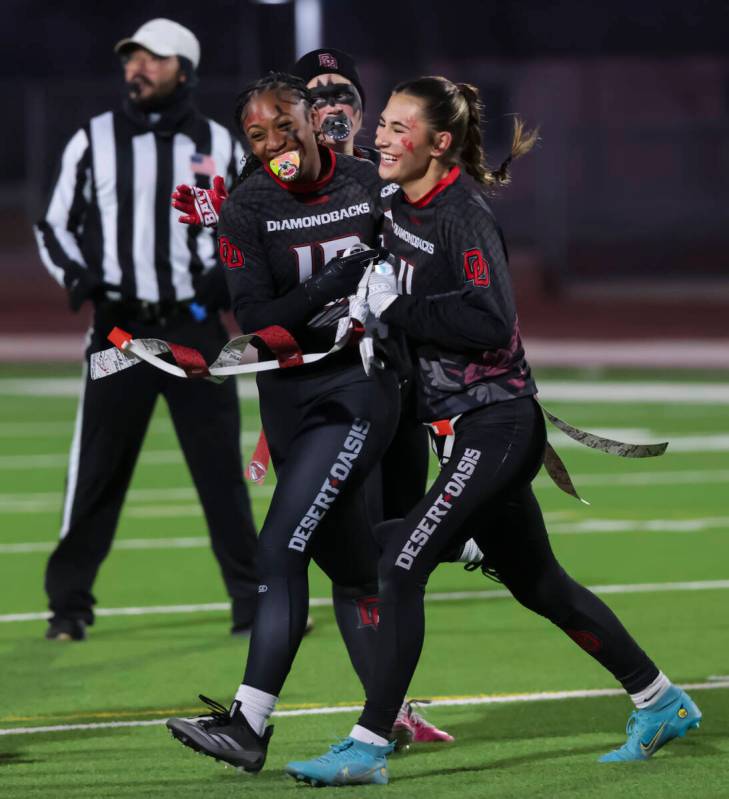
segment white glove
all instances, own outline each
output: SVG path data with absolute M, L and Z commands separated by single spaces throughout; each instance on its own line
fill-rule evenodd
M 355 295 L 349 298 L 349 319 L 364 324 L 369 310 L 367 301 Z
M 375 269 L 369 276 L 367 301 L 370 311 L 375 317 L 379 319 L 382 313 L 398 298 L 399 294 L 397 286 L 397 280 L 393 272 L 385 273 L 380 272 Z

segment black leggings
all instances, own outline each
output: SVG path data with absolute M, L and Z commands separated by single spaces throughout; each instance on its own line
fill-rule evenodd
M 380 607 L 375 664 L 360 725 L 387 738 L 416 668 L 424 637 L 424 588 L 444 549 L 475 537 L 489 565 L 495 568 L 504 584 L 521 604 L 552 621 L 611 672 L 631 694 L 647 686 L 659 672 L 603 601 L 568 576 L 552 552 L 540 509 L 530 484 L 541 465 L 546 437 L 542 412 L 532 398 L 522 398 L 487 406 L 464 415 L 457 424 L 453 455 L 422 501 L 398 526 L 389 521 L 387 535 L 380 537 L 385 548 L 379 563 Z
M 332 580 L 335 614 L 351 659 L 364 686 L 371 668 L 376 616 L 372 606 L 377 592 L 377 562 L 379 551 L 372 534 L 373 519 L 368 506 L 366 478 L 390 443 L 399 414 L 399 393 L 395 376 L 387 371 L 368 379 L 359 364 L 316 373 L 303 369 L 296 374 L 283 372 L 259 377 L 261 415 L 278 481 L 259 539 L 257 567 L 261 585 L 244 680 L 246 684 L 278 696 L 302 639 L 308 610 L 308 564 L 312 557 Z

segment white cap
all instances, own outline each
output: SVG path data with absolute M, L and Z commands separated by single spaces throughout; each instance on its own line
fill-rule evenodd
M 198 39 L 191 31 L 180 24 L 165 18 L 157 18 L 146 23 L 137 30 L 132 37 L 123 39 L 116 44 L 114 50 L 118 53 L 124 48 L 130 45 L 140 46 L 161 57 L 180 56 L 187 58 L 196 69 L 200 59 L 200 47 Z

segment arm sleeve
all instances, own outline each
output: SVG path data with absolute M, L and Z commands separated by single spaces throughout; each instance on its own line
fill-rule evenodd
M 442 346 L 451 349 L 498 349 L 508 346 L 513 331 L 515 312 L 505 251 L 500 231 L 489 212 L 484 209 L 482 213 L 471 212 L 458 219 L 454 216 L 439 225 L 438 245 L 446 250 L 449 269 L 460 288 L 451 292 L 421 297 L 407 295 L 399 297 L 383 312 L 382 321 L 403 328 L 408 335 L 420 342 Z
M 301 284 L 282 296 L 277 296 L 276 285 L 258 230 L 258 218 L 251 200 L 243 203 L 239 196 L 233 196 L 223 205 L 218 231 L 219 254 L 224 266 L 234 315 L 243 333 L 251 333 L 271 325 L 279 325 L 289 330 L 306 320 L 316 308 L 307 295 Z
M 43 218 L 36 223 L 34 230 L 42 261 L 50 273 L 60 285 L 65 285 L 68 273 L 87 266 L 79 246 L 78 239 L 89 201 L 91 174 L 91 150 L 87 132 L 82 128 L 70 140 L 63 153 L 55 182 L 52 187 L 48 204 Z

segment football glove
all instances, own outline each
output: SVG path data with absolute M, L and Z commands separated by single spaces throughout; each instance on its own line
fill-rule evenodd
M 367 297 L 367 303 L 372 314 L 378 319 L 381 315 L 399 296 L 396 277 L 391 267 L 388 271 L 378 271 L 379 267 L 375 267 L 369 277 L 367 285 L 368 290 Z
M 205 189 L 185 184 L 178 185 L 172 196 L 172 205 L 184 214 L 178 218 L 179 223 L 208 227 L 217 227 L 221 208 L 223 203 L 229 196 L 223 176 L 214 176 L 212 189 Z
M 381 257 L 380 251 L 373 249 L 363 249 L 363 250 L 331 259 L 321 271 L 314 275 L 302 284 L 311 303 L 318 306 L 322 306 L 333 300 L 351 295 L 355 292 L 366 268 L 372 261 Z

